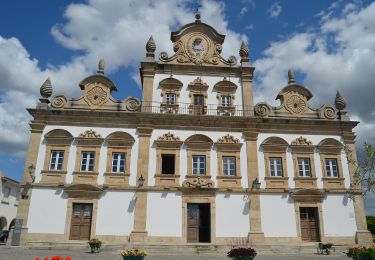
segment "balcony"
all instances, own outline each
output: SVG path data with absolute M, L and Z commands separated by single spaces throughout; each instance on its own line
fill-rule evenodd
M 223 106 L 215 104 L 198 105 L 194 105 L 190 103 L 179 103 L 171 104 L 156 102 L 142 101 L 140 111 L 146 113 L 167 114 L 190 115 L 197 115 L 220 116 L 244 116 L 249 117 L 254 116 L 254 111 L 252 106 Z

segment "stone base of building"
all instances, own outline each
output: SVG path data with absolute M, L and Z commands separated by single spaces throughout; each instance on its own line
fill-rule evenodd
M 147 237 L 148 235 L 147 231 L 143 230 L 136 230 L 132 231 L 129 238 L 129 242 L 145 242 L 147 241 Z
M 249 232 L 248 235 L 248 241 L 255 244 L 263 244 L 265 241 L 264 233 L 262 232 Z
M 367 230 L 357 230 L 355 238 L 356 244 L 363 245 L 372 245 L 373 243 L 373 238 L 371 233 Z

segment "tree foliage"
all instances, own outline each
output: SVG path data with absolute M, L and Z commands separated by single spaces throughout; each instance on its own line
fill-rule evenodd
M 367 228 L 371 233 L 371 234 L 375 235 L 375 216 L 366 216 L 367 224 Z
M 362 195 L 365 196 L 369 192 L 375 192 L 375 151 L 372 145 L 366 142 L 364 144 L 364 155 L 363 159 L 360 164 L 353 158 L 353 151 L 347 146 L 343 146 L 347 157 L 348 163 L 354 165 L 355 169 L 351 185 L 351 190 L 358 190 L 358 188 L 362 187 Z

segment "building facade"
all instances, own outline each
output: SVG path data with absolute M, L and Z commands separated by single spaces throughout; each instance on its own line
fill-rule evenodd
M 0 231 L 5 230 L 10 230 L 14 226 L 18 207 L 20 186 L 19 182 L 8 177 L 2 172 L 0 170 Z
M 238 238 L 248 239 L 255 243 L 279 243 L 298 244 L 314 241 L 367 244 L 373 239 L 367 230 L 363 203 L 359 187 L 350 189 L 352 196 L 347 196 L 356 166 L 348 162 L 343 146 L 355 151 L 355 136 L 352 130 L 359 123 L 350 121 L 345 111 L 345 100 L 338 94 L 333 105 L 324 105 L 319 108 L 312 108 L 309 103 L 313 95 L 307 88 L 295 82 L 293 70 L 288 70 L 288 84 L 274 95 L 280 100 L 280 106 L 274 107 L 266 103 L 253 104 L 253 77 L 255 68 L 251 65 L 248 48 L 243 42 L 239 50 L 240 62 L 233 56 L 223 59 L 221 52 L 225 37 L 197 17 L 196 21 L 183 26 L 179 31 L 170 33 L 174 51 L 170 57 L 165 51 L 155 58 L 156 44 L 151 36 L 146 45 L 146 56 L 140 67 L 142 98 L 129 97 L 118 101 L 110 94 L 118 88 L 105 74 L 104 61 L 100 61 L 97 73 L 84 79 L 79 84 L 83 94 L 77 98 L 69 98 L 64 95 L 52 95 L 52 84 L 48 79 L 41 88 L 42 97 L 37 107 L 28 110 L 32 116 L 30 142 L 25 170 L 35 165 L 35 182 L 31 180 L 29 170 L 25 171 L 22 197 L 18 218 L 23 219 L 21 240 L 23 244 L 73 242 L 83 242 L 95 236 L 107 243 L 137 242 L 186 244 L 193 243 L 230 244 Z

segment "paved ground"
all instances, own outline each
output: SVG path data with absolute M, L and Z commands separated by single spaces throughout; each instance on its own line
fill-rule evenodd
M 106 251 L 94 254 L 82 251 L 69 251 L 47 250 L 38 250 L 22 248 L 18 248 L 0 247 L 0 260 L 34 260 L 37 256 L 42 260 L 46 257 L 50 258 L 55 255 L 67 256 L 71 256 L 73 260 L 111 260 L 122 260 L 118 250 L 112 251 Z M 351 260 L 340 252 L 336 252 L 329 255 L 306 254 L 302 255 L 260 255 L 256 257 L 256 260 L 316 260 L 337 260 L 342 259 Z M 219 260 L 223 259 L 230 260 L 226 257 L 221 255 L 172 255 L 152 255 L 145 258 L 148 260 L 173 260 L 171 259 L 186 260 L 203 259 L 212 260 Z

